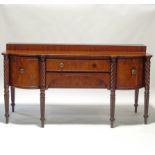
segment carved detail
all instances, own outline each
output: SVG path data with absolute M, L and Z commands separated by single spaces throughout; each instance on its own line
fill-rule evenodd
M 145 85 L 144 100 L 144 123 L 147 124 L 148 112 L 149 100 L 149 96 L 150 82 L 150 62 L 151 56 L 147 56 L 145 62 Z
M 115 94 L 116 80 L 116 58 L 112 58 L 111 65 L 111 73 L 110 84 L 111 88 L 110 101 L 110 114 L 111 128 L 113 128 L 114 124 L 115 116 L 114 118 L 115 112 Z
M 45 113 L 45 58 L 46 57 L 42 56 L 40 58 L 40 107 L 41 119 L 40 117 L 41 123 L 41 127 L 44 127 Z
M 5 107 L 5 111 L 6 123 L 8 123 L 9 119 L 9 59 L 8 55 L 4 55 L 4 93 Z

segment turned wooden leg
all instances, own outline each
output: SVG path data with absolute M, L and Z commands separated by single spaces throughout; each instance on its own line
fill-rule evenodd
M 136 89 L 135 92 L 135 104 L 134 105 L 135 109 L 135 113 L 137 113 L 138 103 L 139 90 L 140 89 Z
M 12 112 L 14 112 L 15 102 L 15 87 L 12 87 L 11 85 L 11 100 Z
M 9 59 L 8 55 L 4 55 L 4 95 L 5 109 L 5 113 L 6 123 L 10 122 L 9 121 Z
M 110 114 L 111 128 L 115 127 L 114 126 L 114 124 L 115 116 L 114 118 L 115 112 L 115 91 L 111 91 L 110 100 Z
M 45 58 L 46 57 L 42 56 L 40 58 L 40 107 L 41 119 L 40 117 L 41 123 L 41 127 L 44 127 L 45 115 Z
M 4 91 L 5 91 L 4 97 L 5 103 L 5 113 L 6 123 L 10 122 L 9 121 L 9 86 L 6 86 Z
M 151 56 L 147 56 L 146 58 L 145 65 L 145 85 L 144 100 L 144 123 L 147 124 L 148 115 L 149 101 L 149 96 L 150 82 L 150 60 Z
M 147 124 L 148 115 L 149 101 L 149 91 L 147 90 L 145 90 L 144 99 L 144 124 Z
M 45 115 L 45 91 L 46 90 L 42 89 L 40 91 L 40 107 L 41 119 L 40 117 L 41 123 L 41 127 L 44 127 Z
M 115 127 L 114 126 L 114 124 L 115 116 L 114 118 L 115 112 L 115 90 L 116 76 L 116 58 L 114 58 L 116 57 L 112 58 L 111 65 L 111 74 L 110 81 L 111 87 L 110 102 L 110 114 L 111 128 Z

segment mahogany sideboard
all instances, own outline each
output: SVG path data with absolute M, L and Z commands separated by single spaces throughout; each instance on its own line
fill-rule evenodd
M 138 102 L 139 89 L 144 87 L 144 123 L 147 124 L 149 101 L 150 73 L 150 60 L 152 55 L 146 53 L 146 45 L 87 45 L 65 44 L 22 44 L 8 43 L 6 46 L 6 52 L 3 53 L 4 59 L 4 88 L 5 110 L 6 124 L 9 120 L 9 86 L 11 86 L 11 102 L 12 110 L 14 113 L 15 99 L 15 88 L 32 89 L 40 89 L 40 103 L 41 123 L 41 127 L 44 127 L 45 115 L 45 91 L 49 88 L 102 88 L 110 90 L 110 117 L 111 127 L 114 127 L 115 113 L 115 91 L 119 89 L 120 90 L 135 90 L 135 112 L 137 112 Z

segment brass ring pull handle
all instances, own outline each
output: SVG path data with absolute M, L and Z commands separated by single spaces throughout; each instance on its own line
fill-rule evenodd
M 131 75 L 134 75 L 132 76 L 136 75 L 136 70 L 137 69 L 133 68 L 131 70 Z
M 19 71 L 22 75 L 25 71 L 24 68 L 20 68 Z
M 59 66 L 62 70 L 64 67 L 64 63 L 60 63 Z

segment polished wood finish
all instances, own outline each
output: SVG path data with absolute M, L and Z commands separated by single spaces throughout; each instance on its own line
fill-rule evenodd
M 11 58 L 10 56 L 10 85 L 16 87 L 27 88 L 39 88 L 39 62 L 37 58 L 23 57 L 12 56 Z
M 77 45 L 69 44 L 71 45 L 63 44 L 17 44 L 11 43 L 6 45 L 6 52 L 3 53 L 4 57 L 4 81 L 5 103 L 5 110 L 6 122 L 8 122 L 9 112 L 9 86 L 11 86 L 11 91 L 12 111 L 14 111 L 15 99 L 15 87 L 19 88 L 34 89 L 40 89 L 40 100 L 41 126 L 44 127 L 45 115 L 45 90 L 49 88 L 105 88 L 110 90 L 110 115 L 111 127 L 114 127 L 115 113 L 115 93 L 117 89 L 124 90 L 128 90 L 130 89 L 135 91 L 135 112 L 137 112 L 138 102 L 138 96 L 140 88 L 145 88 L 144 122 L 147 123 L 148 114 L 149 98 L 150 72 L 150 61 L 151 55 L 146 54 L 146 45 Z
M 139 88 L 144 86 L 144 83 L 143 78 L 144 80 L 143 70 L 144 66 L 143 68 L 144 61 L 143 63 L 143 58 L 138 58 L 136 59 L 119 59 L 117 65 L 117 88 L 120 89 L 130 89 Z M 133 75 L 132 70 L 135 70 L 135 72 Z
M 46 88 L 110 88 L 110 78 L 109 80 L 110 75 L 106 73 L 64 73 L 60 72 L 62 73 L 47 73 L 46 76 Z
M 9 50 L 13 50 L 13 51 L 17 50 L 21 50 L 21 54 L 24 50 L 33 51 L 90 51 L 88 52 L 95 51 L 113 51 L 122 52 L 120 51 L 127 52 L 139 52 L 146 53 L 146 46 L 144 45 L 103 45 L 97 44 L 99 45 L 82 44 L 78 45 L 80 44 L 28 44 L 10 43 L 6 45 L 6 49 Z
M 46 62 L 46 71 L 76 71 L 74 72 L 81 71 L 87 72 L 92 71 L 96 71 L 109 72 L 110 70 L 110 60 L 86 60 L 88 61 L 84 60 L 73 60 L 57 59 L 47 59 Z

